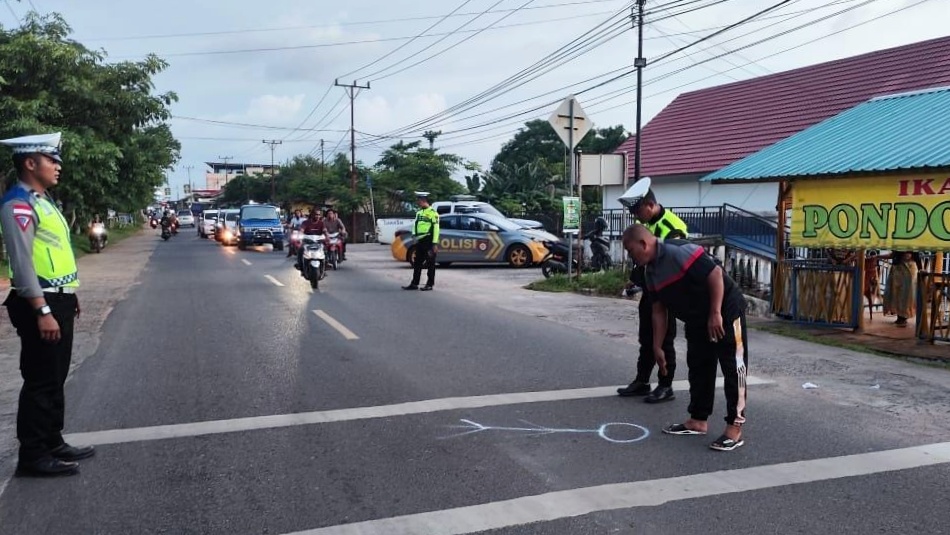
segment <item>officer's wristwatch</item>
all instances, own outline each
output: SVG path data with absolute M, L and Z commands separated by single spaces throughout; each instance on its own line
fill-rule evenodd
M 35 310 L 38 317 L 46 316 L 47 315 L 51 314 L 51 309 L 48 305 L 44 305 Z

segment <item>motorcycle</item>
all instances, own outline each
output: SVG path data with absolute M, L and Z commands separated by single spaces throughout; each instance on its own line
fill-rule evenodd
M 161 238 L 166 241 L 171 238 L 172 234 L 171 233 L 171 228 L 170 230 L 171 225 L 163 225 L 162 228 L 161 234 Z
M 327 234 L 327 240 L 326 261 L 328 265 L 332 267 L 332 269 L 336 270 L 342 257 L 342 239 L 339 232 Z
M 179 224 L 176 220 L 171 223 L 171 232 L 173 235 L 177 235 L 178 231 Z
M 295 229 L 289 232 L 288 247 L 288 255 L 296 257 L 297 253 L 300 249 L 303 237 L 303 233 L 299 230 Z
M 149 222 L 152 229 L 156 229 L 158 227 L 159 221 L 159 220 L 153 217 L 151 217 Z
M 585 259 L 580 241 L 575 247 L 572 260 L 572 272 L 577 272 L 579 264 L 583 272 L 596 272 L 610 269 L 612 262 L 609 254 L 610 244 L 609 240 L 605 237 L 592 232 L 586 235 L 585 239 L 590 240 L 590 246 L 592 253 L 590 260 Z M 567 274 L 568 246 L 562 241 L 557 242 L 545 241 L 544 245 L 550 252 L 542 259 L 541 266 L 542 273 L 545 278 L 549 278 L 554 274 Z
M 107 238 L 105 226 L 101 223 L 94 223 L 89 234 L 90 245 L 90 249 L 94 250 L 96 253 L 100 253 L 106 244 Z
M 302 238 L 302 261 L 300 267 L 302 276 L 310 282 L 311 288 L 318 289 L 319 281 L 326 277 L 326 252 L 322 236 L 314 235 L 304 235 Z

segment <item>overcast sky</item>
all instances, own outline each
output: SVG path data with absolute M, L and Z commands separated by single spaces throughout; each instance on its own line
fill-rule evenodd
M 278 163 L 300 153 L 320 155 L 320 139 L 325 139 L 325 154 L 349 148 L 349 114 L 343 88 L 333 86 L 334 80 L 372 84 L 356 100 L 357 159 L 371 164 L 392 139 L 372 137 L 391 134 L 467 100 L 533 64 L 589 31 L 595 41 L 589 51 L 516 88 L 507 87 L 467 111 L 439 118 L 426 126 L 445 133 L 436 146 L 485 165 L 525 120 L 549 117 L 557 101 L 607 79 L 603 74 L 632 66 L 636 51 L 636 32 L 619 18 L 633 2 L 617 0 L 275 0 L 168 0 L 161 2 L 138 0 L 1 0 L 0 23 L 8 27 L 30 10 L 61 12 L 74 30 L 74 38 L 92 48 L 104 49 L 112 60 L 135 59 L 152 52 L 170 61 L 170 68 L 156 79 L 158 91 L 175 90 L 181 100 L 173 106 L 173 131 L 182 143 L 182 160 L 170 177 L 173 188 L 187 182 L 189 165 L 195 187 L 202 187 L 206 162 L 232 155 L 234 162 L 269 162 L 271 154 L 263 139 L 284 140 L 273 152 Z M 950 0 L 789 0 L 772 12 L 645 69 L 644 124 L 679 93 L 947 35 Z M 648 0 L 644 55 L 653 59 L 776 4 L 779 0 Z M 632 132 L 635 127 L 635 76 L 628 76 L 577 97 L 596 126 L 622 125 Z M 801 26 L 785 35 L 727 55 L 737 48 Z M 265 128 L 196 121 L 188 118 L 273 127 Z M 421 129 L 407 130 L 405 140 L 419 139 Z M 820 22 L 816 20 L 849 8 L 854 9 Z M 430 35 L 410 40 L 427 30 Z

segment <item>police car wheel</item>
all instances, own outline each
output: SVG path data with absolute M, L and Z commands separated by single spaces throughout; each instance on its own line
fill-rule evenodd
M 528 267 L 531 263 L 531 254 L 527 247 L 520 244 L 516 244 L 509 249 L 506 255 L 508 263 L 511 267 L 518 268 L 523 268 Z

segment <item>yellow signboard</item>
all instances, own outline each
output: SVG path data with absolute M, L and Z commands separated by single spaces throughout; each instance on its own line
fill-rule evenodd
M 820 248 L 824 247 L 845 249 L 874 248 L 893 250 L 919 250 L 942 251 L 950 250 L 950 174 L 933 174 L 914 177 L 876 177 L 795 181 L 793 188 L 793 210 L 790 244 L 797 247 Z

